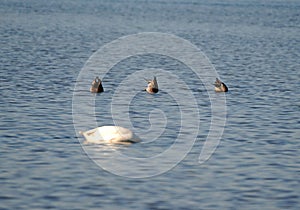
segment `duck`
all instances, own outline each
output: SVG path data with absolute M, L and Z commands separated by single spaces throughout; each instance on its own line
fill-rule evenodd
M 92 85 L 90 89 L 90 92 L 95 93 L 99 93 L 104 92 L 103 85 L 102 87 L 102 82 L 98 76 L 93 80 Z
M 150 94 L 154 94 L 158 92 L 159 91 L 158 86 L 157 80 L 155 76 L 154 76 L 153 80 L 146 80 L 148 84 L 147 88 L 144 90 L 146 91 Z
M 83 132 L 78 132 L 85 137 L 85 141 L 86 139 L 85 143 L 90 143 L 99 144 L 103 143 L 116 144 L 124 144 L 137 143 L 141 141 L 141 139 L 129 129 L 119 126 L 100 126 L 102 127 L 97 127 L 93 129 Z
M 228 91 L 228 87 L 223 82 L 217 78 L 216 79 L 216 80 L 214 84 L 215 88 L 215 91 L 218 92 L 226 92 Z

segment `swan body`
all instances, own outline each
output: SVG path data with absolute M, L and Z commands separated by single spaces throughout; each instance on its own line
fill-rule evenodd
M 102 84 L 102 81 L 98 78 L 100 77 L 97 77 L 93 80 L 92 85 L 90 89 L 90 92 L 95 93 L 100 93 L 104 91 Z
M 131 143 L 136 143 L 141 141 L 138 136 L 137 136 L 130 130 L 126 128 L 118 126 L 101 126 L 103 127 L 98 127 L 91 130 L 89 130 L 85 132 L 81 132 L 81 133 L 85 138 L 87 143 L 110 143 L 114 144 Z
M 228 91 L 228 87 L 223 82 L 217 78 L 216 79 L 216 80 L 214 84 L 215 88 L 215 91 L 218 92 L 226 92 Z
M 158 85 L 156 77 L 154 75 L 154 79 L 152 80 L 146 80 L 148 83 L 148 85 L 146 89 L 145 89 L 148 93 L 153 94 L 154 94 L 158 92 Z

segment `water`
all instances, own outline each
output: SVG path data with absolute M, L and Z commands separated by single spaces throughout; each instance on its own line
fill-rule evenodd
M 300 105 L 299 36 L 299 1 L 165 1 L 48 1 L 15 1 L 0 1 L 0 37 L 1 120 L 0 209 L 131 209 L 299 209 L 300 142 L 299 119 Z M 188 72 L 183 64 L 153 55 L 145 58 L 131 58 L 112 69 L 103 87 L 108 90 L 96 98 L 97 123 L 111 122 L 110 112 L 103 112 L 102 107 L 107 110 L 109 99 L 114 92 L 113 78 L 118 75 L 123 79 L 129 72 L 125 69 L 168 68 L 188 82 L 197 99 L 201 121 L 197 140 L 186 157 L 172 169 L 160 175 L 142 179 L 133 179 L 115 175 L 101 168 L 85 153 L 85 149 L 111 154 L 111 149 L 104 146 L 92 145 L 81 146 L 74 130 L 72 114 L 72 98 L 77 76 L 89 57 L 102 46 L 122 36 L 148 31 L 174 34 L 193 43 L 207 55 L 223 81 L 229 86 L 230 91 L 226 94 L 227 118 L 225 129 L 219 146 L 209 160 L 202 164 L 198 164 L 199 155 L 208 131 L 211 118 L 210 102 L 202 84 L 190 75 L 184 76 L 183 72 Z M 115 146 L 115 151 L 140 157 L 159 153 L 169 146 L 178 135 L 179 124 L 175 122 L 179 119 L 178 110 L 168 92 L 163 90 L 156 96 L 144 95 L 142 91 L 133 100 L 128 113 L 137 129 L 149 126 L 154 120 L 162 121 L 165 117 L 170 120 L 160 126 L 166 126 L 160 140 L 128 146 Z M 151 107 L 140 109 L 147 102 L 152 103 L 156 111 L 151 113 Z M 158 80 L 162 87 L 168 84 L 161 74 Z M 142 87 L 144 81 L 137 81 L 137 88 Z

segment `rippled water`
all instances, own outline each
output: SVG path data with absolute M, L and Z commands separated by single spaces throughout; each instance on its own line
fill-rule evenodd
M 0 101 L 1 115 L 0 150 L 0 209 L 118 209 L 299 209 L 300 142 L 300 100 L 299 41 L 300 5 L 298 1 L 174 1 L 81 1 L 22 1 L 0 1 L 0 66 L 1 94 Z M 93 53 L 104 45 L 122 36 L 148 31 L 174 34 L 189 41 L 201 49 L 208 57 L 222 79 L 229 87 L 230 91 L 226 93 L 227 121 L 220 144 L 209 160 L 202 164 L 198 164 L 198 158 L 207 135 L 211 118 L 210 100 L 203 84 L 190 74 L 186 66 L 171 59 L 149 55 L 129 58 L 115 66 L 104 79 L 105 92 L 95 98 L 97 124 L 102 125 L 112 121 L 108 103 L 119 83 L 116 78 L 125 78 L 129 73 L 146 68 L 164 68 L 181 77 L 195 94 L 201 123 L 195 144 L 185 158 L 173 168 L 162 174 L 150 178 L 134 179 L 115 175 L 98 166 L 84 151 L 101 152 L 109 157 L 113 148 L 97 145 L 81 145 L 82 138 L 77 138 L 72 116 L 72 99 L 76 80 L 84 64 Z M 142 91 L 132 99 L 129 109 L 130 119 L 137 130 L 150 126 L 152 122 L 168 119 L 165 130 L 160 139 L 129 146 L 115 146 L 113 150 L 125 154 L 141 157 L 158 154 L 171 145 L 178 134 L 180 127 L 178 123 L 180 107 L 175 104 L 166 88 L 170 82 L 162 75 L 157 76 L 162 89 L 156 96 L 146 95 Z M 145 88 L 143 79 L 135 84 L 137 88 Z M 150 103 L 149 107 L 141 108 Z

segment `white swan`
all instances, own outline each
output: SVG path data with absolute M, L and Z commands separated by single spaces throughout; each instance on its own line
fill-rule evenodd
M 132 131 L 126 128 L 118 126 L 101 126 L 103 127 L 98 127 L 84 132 L 80 132 L 85 138 L 87 143 L 104 143 L 121 144 L 132 143 L 136 143 L 141 141 L 139 137 L 135 135 Z
M 148 83 L 148 85 L 146 89 L 145 89 L 148 93 L 153 94 L 158 92 L 158 84 L 155 76 L 154 75 L 154 79 L 149 81 L 147 80 L 146 80 Z

